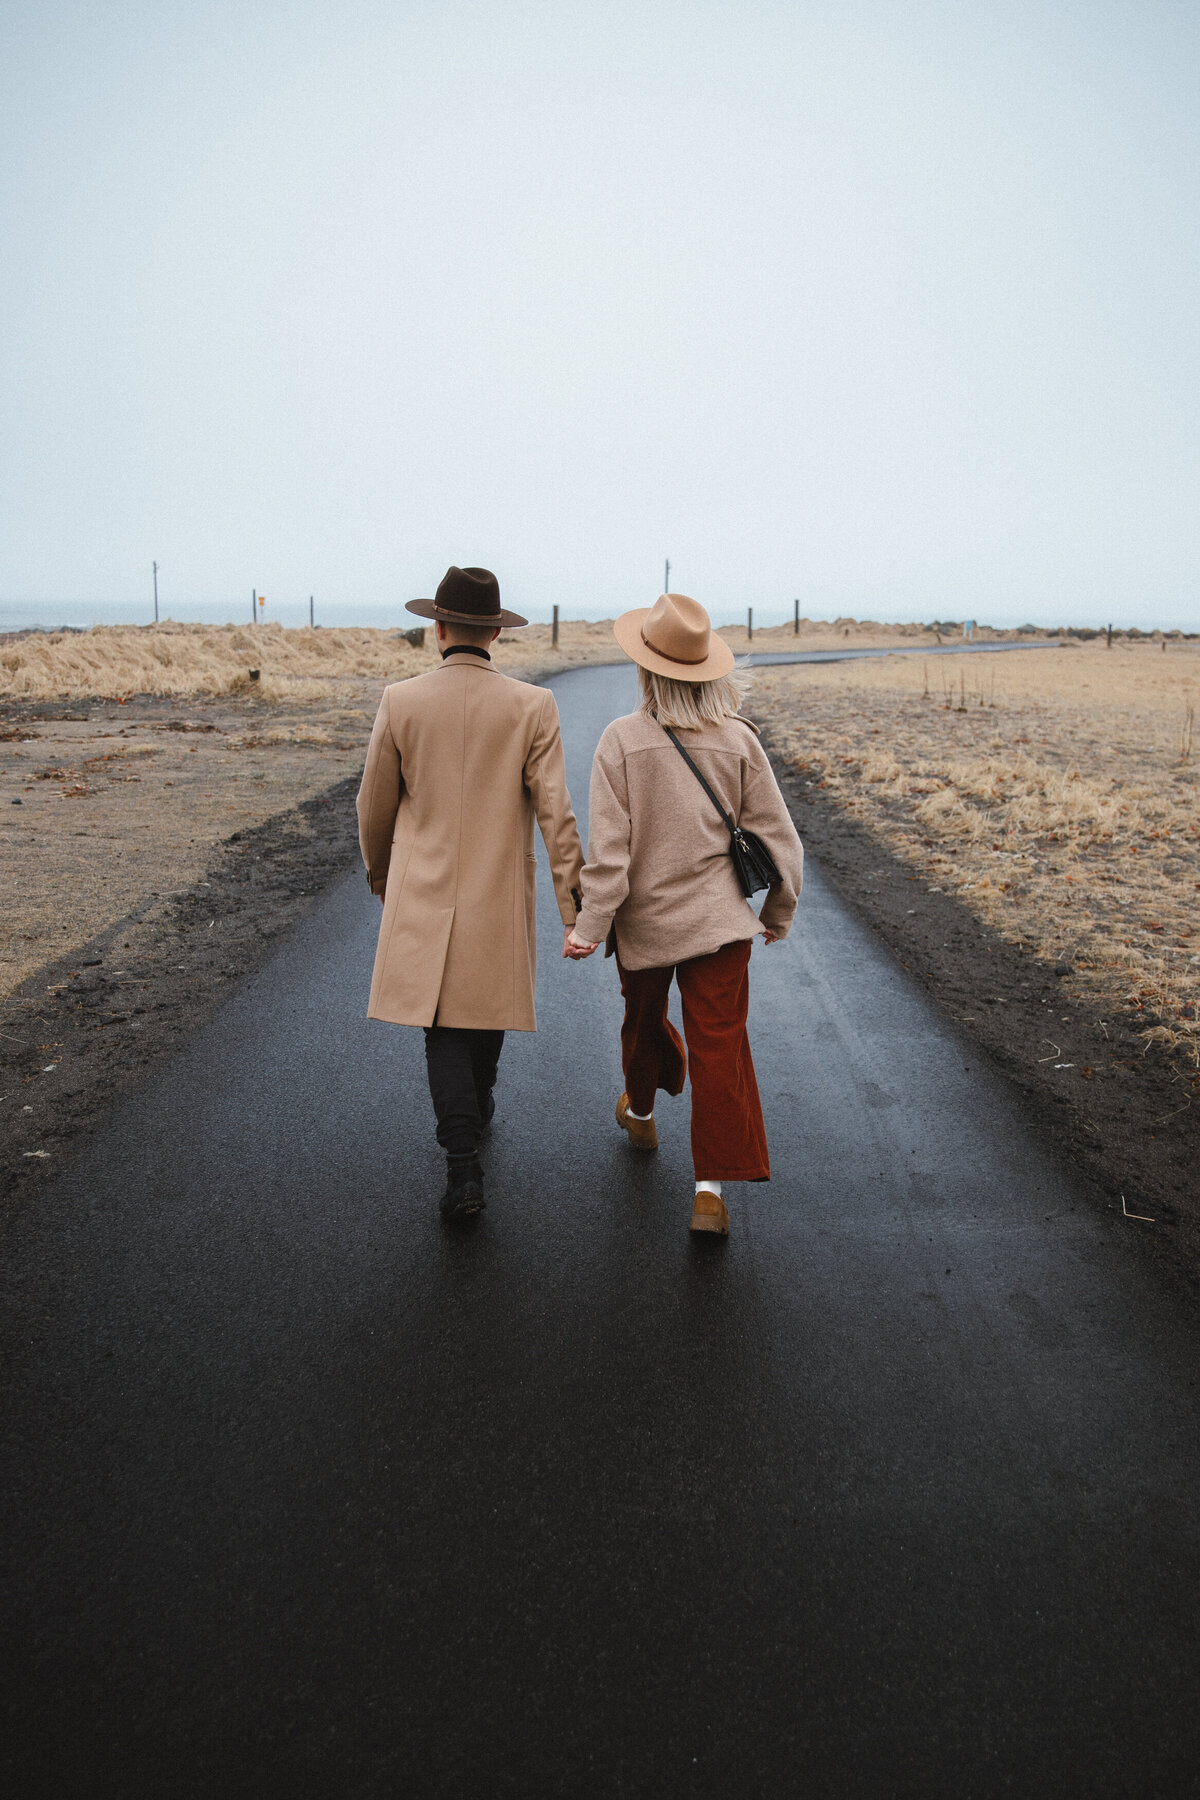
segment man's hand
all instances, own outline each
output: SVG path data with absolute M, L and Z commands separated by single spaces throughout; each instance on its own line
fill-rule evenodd
M 567 926 L 564 933 L 563 957 L 572 960 L 582 960 L 594 953 L 598 945 L 593 943 L 589 943 L 578 936 L 573 926 Z
M 763 936 L 764 943 L 768 945 L 782 941 L 778 934 L 777 934 L 769 928 L 764 927 Z

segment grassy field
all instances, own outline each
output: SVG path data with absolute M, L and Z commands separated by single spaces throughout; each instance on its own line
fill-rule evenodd
M 1200 736 L 1200 644 L 1106 646 L 1097 642 L 975 658 L 898 658 L 858 664 L 811 665 L 756 672 L 748 708 L 808 785 L 861 819 L 875 836 L 938 889 L 954 894 L 1005 937 L 1061 969 L 1080 1000 L 1138 1016 L 1143 1041 L 1194 1068 L 1200 1064 Z
M 27 633 L 0 640 L 0 700 L 117 699 L 145 693 L 181 698 L 255 693 L 261 701 L 284 703 L 326 700 L 348 684 L 385 683 L 432 668 L 437 660 L 431 628 L 422 647 L 410 646 L 397 629 L 286 629 L 277 624 L 219 627 L 165 622 L 161 625 L 100 627 L 84 632 Z M 545 672 L 587 661 L 619 659 L 608 620 L 562 622 L 558 647 L 553 647 L 549 625 L 535 625 L 503 634 L 493 654 L 500 667 L 519 675 L 534 665 Z M 744 628 L 723 633 L 735 648 L 857 647 L 898 642 L 934 645 L 942 640 L 934 629 L 921 626 L 889 626 L 845 620 L 827 623 L 804 620 L 798 638 L 790 626 L 756 632 L 752 646 Z M 260 671 L 252 684 L 250 669 Z
M 371 629 L 286 629 L 277 624 L 213 627 L 168 623 L 157 626 L 97 627 L 89 631 L 24 634 L 0 643 L 0 699 L 125 698 L 138 693 L 184 698 L 254 692 L 264 702 L 292 703 L 327 699 L 345 685 L 374 681 L 377 696 L 383 685 L 435 666 L 437 659 L 431 627 L 421 648 L 408 644 L 398 631 Z M 532 659 L 571 666 L 612 650 L 611 631 L 607 624 L 564 623 L 557 651 L 550 646 L 550 627 L 536 626 L 503 636 L 494 656 L 500 666 L 513 672 L 525 671 Z

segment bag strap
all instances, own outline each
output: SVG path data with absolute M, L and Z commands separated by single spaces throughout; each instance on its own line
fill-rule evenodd
M 673 730 L 664 726 L 662 728 L 697 780 L 720 815 L 732 839 L 738 834 L 738 828 L 735 822 L 725 809 L 710 785 Z

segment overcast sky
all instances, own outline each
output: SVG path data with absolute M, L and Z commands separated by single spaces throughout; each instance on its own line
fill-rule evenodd
M 0 603 L 94 611 L 145 599 L 157 557 L 166 610 L 187 617 L 250 593 L 370 609 L 429 593 L 450 560 L 493 566 L 508 604 L 601 616 L 654 599 L 669 555 L 673 583 L 724 615 L 744 608 L 832 615 L 1200 625 L 1200 9 L 1193 0 L 736 3 L 340 0 L 8 2 L 3 11 L 0 326 Z

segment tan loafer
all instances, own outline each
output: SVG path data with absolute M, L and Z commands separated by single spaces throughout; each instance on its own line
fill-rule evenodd
M 623 1092 L 618 1099 L 616 1110 L 616 1120 L 619 1126 L 627 1132 L 632 1147 L 640 1151 L 649 1152 L 656 1150 L 658 1146 L 657 1134 L 653 1117 L 643 1120 L 629 1117 L 629 1096 Z
M 729 1216 L 723 1198 L 705 1189 L 695 1194 L 693 1213 L 690 1228 L 692 1232 L 705 1232 L 728 1236 L 729 1230 Z

